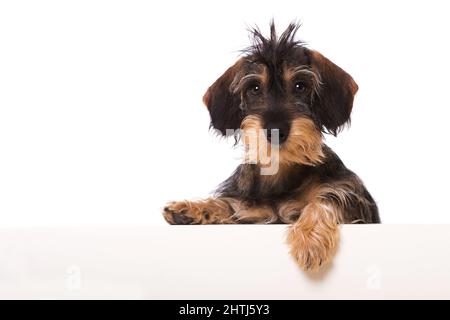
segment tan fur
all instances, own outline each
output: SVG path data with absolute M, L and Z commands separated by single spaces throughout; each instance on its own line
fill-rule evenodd
M 289 136 L 286 142 L 285 142 L 280 150 L 280 161 L 287 163 L 297 163 L 307 165 L 315 165 L 320 163 L 323 161 L 324 155 L 322 147 L 322 134 L 311 119 L 305 117 L 301 117 L 293 120 Z
M 169 203 L 164 210 L 163 216 L 169 224 L 177 224 L 174 219 L 174 215 L 183 215 L 193 220 L 190 224 L 223 224 L 234 223 L 231 218 L 232 212 L 230 207 L 225 200 L 221 199 L 207 198 L 209 199 L 194 201 L 181 201 Z
M 339 208 L 330 202 L 320 201 L 316 201 L 305 206 L 302 211 L 300 218 L 293 225 L 289 227 L 287 238 L 287 242 L 290 248 L 290 253 L 300 266 L 306 270 L 316 270 L 322 265 L 330 261 L 336 251 L 339 241 L 339 229 L 338 225 L 340 221 L 340 215 Z

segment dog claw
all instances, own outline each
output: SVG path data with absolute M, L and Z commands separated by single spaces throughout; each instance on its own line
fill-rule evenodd
M 183 214 L 183 212 L 177 213 L 173 213 L 172 211 L 172 218 L 176 225 L 177 224 L 184 224 L 182 225 L 190 224 L 194 221 L 193 219 Z
M 187 209 L 179 209 L 175 208 L 170 205 L 163 208 L 163 216 L 165 217 L 166 221 L 170 223 L 171 224 L 183 225 L 194 224 L 194 218 L 188 216 L 188 212 L 189 213 Z

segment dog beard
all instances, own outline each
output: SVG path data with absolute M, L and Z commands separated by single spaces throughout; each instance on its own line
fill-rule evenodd
M 251 115 L 244 118 L 241 127 L 241 134 L 245 152 L 244 159 L 245 163 L 251 163 L 258 164 L 263 168 L 272 165 L 275 160 L 281 165 L 297 164 L 310 165 L 315 165 L 323 162 L 324 156 L 322 145 L 322 135 L 312 120 L 306 117 L 299 117 L 293 120 L 288 138 L 283 144 L 279 145 L 277 139 L 277 132 L 272 132 L 272 142 L 268 142 L 266 135 L 268 130 L 263 129 L 261 118 L 255 115 Z

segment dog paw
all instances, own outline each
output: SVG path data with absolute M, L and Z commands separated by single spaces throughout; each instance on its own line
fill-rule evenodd
M 306 229 L 299 225 L 294 225 L 290 227 L 287 240 L 290 246 L 290 253 L 300 267 L 306 271 L 315 271 L 330 261 L 336 251 L 339 240 L 339 230 L 337 226 L 334 228 L 322 228 L 322 226 L 316 226 Z
M 170 224 L 178 225 L 182 225 L 199 224 L 202 217 L 198 214 L 197 210 L 190 205 L 188 201 L 182 201 L 178 202 L 171 202 L 164 208 L 163 215 L 166 221 Z

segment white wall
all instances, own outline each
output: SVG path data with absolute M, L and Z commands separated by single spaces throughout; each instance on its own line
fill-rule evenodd
M 248 44 L 246 25 L 259 24 L 265 31 L 272 16 L 282 29 L 292 20 L 299 18 L 303 23 L 299 36 L 350 73 L 359 84 L 360 89 L 355 102 L 352 127 L 337 138 L 328 140 L 348 166 L 360 175 L 379 204 L 382 220 L 387 223 L 449 223 L 450 219 L 447 203 L 449 153 L 447 123 L 450 107 L 447 94 L 450 48 L 448 38 L 449 23 L 447 1 L 229 1 L 217 2 L 165 1 L 158 4 L 154 1 L 15 1 L 0 3 L 0 226 L 108 225 L 163 224 L 159 211 L 167 200 L 204 196 L 230 174 L 239 161 L 229 144 L 208 134 L 209 117 L 201 101 L 204 91 L 237 57 L 237 51 Z

